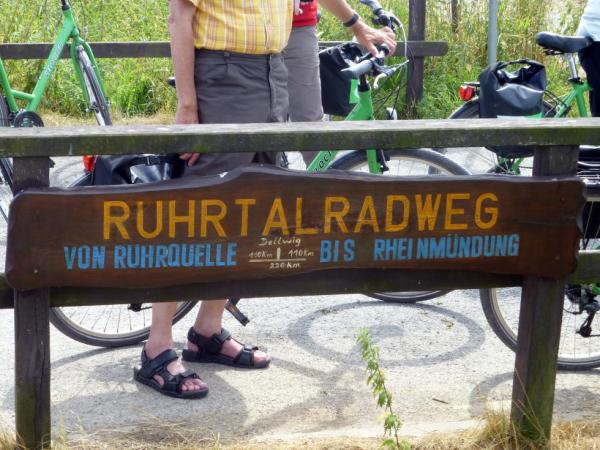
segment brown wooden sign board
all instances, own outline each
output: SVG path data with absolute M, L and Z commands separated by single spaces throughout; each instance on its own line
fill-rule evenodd
M 557 179 L 498 176 L 394 178 L 332 171 L 316 174 L 253 166 L 216 176 L 192 177 L 155 184 L 112 187 L 30 189 L 16 196 L 10 211 L 6 268 L 8 283 L 20 290 L 47 287 L 70 286 L 107 287 L 160 287 L 201 282 L 270 278 L 338 268 L 392 268 L 456 270 L 561 277 L 575 271 L 579 236 L 578 218 L 584 203 L 583 184 L 575 178 Z

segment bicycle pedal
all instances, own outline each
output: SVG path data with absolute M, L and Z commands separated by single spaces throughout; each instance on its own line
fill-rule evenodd
M 246 326 L 250 321 L 246 315 L 242 312 L 241 312 L 237 306 L 238 299 L 231 299 L 226 302 L 225 308 L 242 326 Z
M 584 309 L 589 313 L 595 313 L 600 311 L 600 303 L 599 303 L 596 301 L 592 301 L 585 305 Z

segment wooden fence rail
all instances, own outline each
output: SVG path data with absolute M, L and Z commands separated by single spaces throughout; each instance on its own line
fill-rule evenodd
M 96 58 L 121 58 L 171 58 L 170 42 L 166 41 L 154 41 L 152 42 L 95 42 L 90 44 Z M 2 43 L 0 47 L 0 58 L 8 60 L 41 59 L 45 59 L 49 56 L 53 43 Z M 448 43 L 440 41 L 409 40 L 407 44 L 413 57 L 444 56 L 448 50 Z M 405 42 L 398 42 L 394 56 L 404 56 Z M 320 48 L 325 48 L 340 44 L 340 41 L 319 41 Z M 69 48 L 67 46 L 60 55 L 62 59 L 70 58 Z
M 319 271 L 309 275 L 300 273 L 259 280 L 251 279 L 149 288 L 125 289 L 114 286 L 102 288 L 47 287 L 24 291 L 15 291 L 12 305 L 5 284 L 0 286 L 0 306 L 8 309 L 14 305 L 16 326 L 16 414 L 17 430 L 26 445 L 39 448 L 50 433 L 49 360 L 48 310 L 50 306 L 129 303 L 135 294 L 153 301 L 241 296 L 285 296 L 322 293 L 447 289 L 505 286 L 523 286 L 523 291 L 513 389 L 512 419 L 523 432 L 542 441 L 550 437 L 550 431 L 565 278 L 551 279 L 533 275 L 486 273 L 474 268 L 468 271 L 360 268 L 338 268 Z M 88 154 L 166 153 L 182 151 L 217 152 L 272 150 L 313 150 L 316 141 L 322 146 L 336 149 L 351 148 L 467 147 L 498 145 L 535 145 L 534 174 L 558 185 L 564 181 L 573 183 L 579 144 L 600 142 L 600 119 L 565 120 L 521 121 L 494 120 L 462 121 L 351 122 L 339 122 L 308 124 L 276 124 L 116 127 L 81 127 L 46 129 L 0 129 L 0 156 L 14 156 L 16 184 L 23 189 L 48 185 L 48 156 L 70 156 Z M 600 265 L 600 253 L 591 252 L 582 255 L 577 271 L 568 280 L 592 280 Z M 562 202 L 583 202 L 581 191 L 579 195 L 560 198 Z M 9 245 L 16 245 L 9 233 Z M 10 220 L 19 221 L 19 213 Z

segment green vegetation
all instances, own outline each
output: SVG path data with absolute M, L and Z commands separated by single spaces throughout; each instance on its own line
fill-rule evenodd
M 367 365 L 366 369 L 367 373 L 367 383 L 371 389 L 374 396 L 377 400 L 377 405 L 383 409 L 383 418 L 384 434 L 385 438 L 382 443 L 382 447 L 392 449 L 411 449 L 410 444 L 400 440 L 399 433 L 402 424 L 399 418 L 394 412 L 392 406 L 392 394 L 387 389 L 385 383 L 385 375 L 379 365 L 379 348 L 374 345 L 368 329 L 363 328 L 359 333 L 357 340 L 361 349 L 361 356 Z
M 458 0 L 459 20 L 456 32 L 452 30 L 450 0 L 427 0 L 427 39 L 448 41 L 450 50 L 446 57 L 426 59 L 425 99 L 418 109 L 422 118 L 445 118 L 459 103 L 457 89 L 461 82 L 476 79 L 479 72 L 486 65 L 487 23 L 487 1 L 469 0 Z M 546 58 L 539 50 L 534 41 L 535 32 L 544 30 L 565 33 L 574 33 L 585 0 L 565 0 L 558 2 L 543 0 L 506 0 L 501 2 L 499 27 L 501 32 L 498 59 L 514 59 L 529 57 L 547 63 L 551 88 L 561 92 L 566 72 L 559 58 Z M 90 41 L 139 41 L 168 40 L 167 19 L 169 2 L 154 0 L 71 0 L 75 14 L 85 37 Z M 125 116 L 150 115 L 160 112 L 172 113 L 175 106 L 175 96 L 165 83 L 172 70 L 169 61 L 164 59 L 136 59 L 122 60 L 102 59 L 100 63 L 114 111 Z M 60 2 L 53 0 L 0 0 L 0 42 L 47 42 L 53 40 L 60 24 Z M 66 60 L 59 64 L 57 76 L 50 85 L 43 107 L 48 110 L 73 116 L 81 116 L 83 109 L 78 86 Z M 31 90 L 42 66 L 42 61 L 7 61 L 7 65 L 12 84 L 20 89 Z M 341 40 L 351 37 L 331 15 L 324 13 L 319 28 L 322 40 Z M 408 21 L 408 0 L 381 0 L 382 5 L 394 11 L 407 25 Z M 364 6 L 358 4 L 357 9 L 367 18 L 367 12 Z
M 169 39 L 167 27 L 168 2 L 152 0 L 71 0 L 74 13 L 83 35 L 89 41 L 163 41 Z M 165 59 L 103 59 L 99 62 L 113 109 L 125 115 L 150 115 L 162 111 L 173 111 L 175 106 L 175 96 L 172 89 L 166 85 L 166 78 L 172 74 L 171 63 Z M 56 0 L 0 0 L 0 41 L 9 43 L 28 42 L 50 42 L 54 40 L 62 21 L 60 2 Z M 85 111 L 80 89 L 69 60 L 62 60 L 46 92 L 43 108 L 65 115 L 80 116 Z M 43 66 L 43 61 L 5 61 L 12 86 L 22 90 L 31 91 Z

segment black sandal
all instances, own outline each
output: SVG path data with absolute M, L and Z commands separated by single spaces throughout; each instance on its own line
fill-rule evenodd
M 182 357 L 185 361 L 203 363 L 215 363 L 244 368 L 251 368 L 258 369 L 267 367 L 271 361 L 269 357 L 263 362 L 256 364 L 254 360 L 254 352 L 259 348 L 254 346 L 244 345 L 240 352 L 233 358 L 221 353 L 222 346 L 227 340 L 232 339 L 230 332 L 223 328 L 220 334 L 215 334 L 209 337 L 202 336 L 191 327 L 188 333 L 188 340 L 193 343 L 198 347 L 198 351 L 184 349 L 182 353 Z
M 170 349 L 161 353 L 151 360 L 143 349 L 141 358 L 142 364 L 141 368 L 134 368 L 134 376 L 135 380 L 156 390 L 162 394 L 172 397 L 186 399 L 195 399 L 204 397 L 208 394 L 208 389 L 189 391 L 181 391 L 184 381 L 190 378 L 201 379 L 194 371 L 189 369 L 180 374 L 174 375 L 169 372 L 166 367 L 167 365 L 178 358 L 177 354 L 174 350 Z M 163 386 L 153 377 L 158 374 L 163 380 Z

